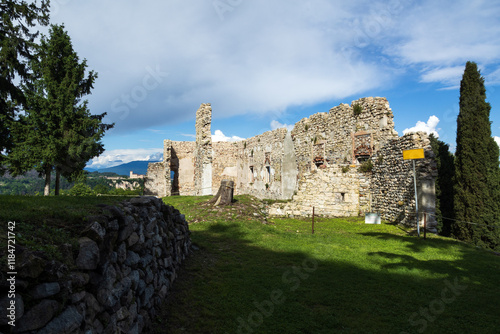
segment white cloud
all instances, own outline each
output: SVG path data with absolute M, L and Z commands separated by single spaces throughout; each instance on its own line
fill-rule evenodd
M 158 161 L 162 160 L 162 155 L 163 149 L 159 148 L 153 148 L 149 149 L 127 149 L 107 150 L 97 157 L 91 160 L 91 162 L 85 167 L 96 169 L 111 167 L 130 162 L 135 161 Z
M 499 146 L 500 148 L 500 137 L 496 136 L 493 137 L 496 142 Z
M 443 1 L 425 0 L 416 4 L 412 9 L 405 11 L 393 36 L 399 38 L 396 43 L 385 45 L 385 52 L 390 55 L 399 57 L 404 65 L 423 66 L 421 81 L 426 82 L 436 82 L 440 81 L 446 85 L 457 86 L 458 67 L 464 70 L 466 61 L 471 60 L 484 65 L 498 63 L 500 52 L 500 27 L 499 23 L 500 11 L 500 2 L 494 1 L 441 0 Z
M 458 68 L 470 59 L 488 66 L 500 59 L 500 1 L 440 0 L 353 1 L 330 0 L 303 1 L 285 0 L 223 1 L 228 7 L 221 12 L 220 1 L 195 0 L 187 1 L 168 1 L 152 0 L 146 5 L 138 1 L 121 1 L 119 5 L 110 1 L 88 0 L 84 1 L 66 1 L 58 6 L 53 23 L 65 23 L 79 56 L 87 59 L 89 67 L 100 74 L 89 102 L 92 113 L 108 112 L 106 122 L 116 122 L 115 133 L 121 134 L 146 128 L 192 120 L 200 103 L 212 102 L 214 118 L 252 114 L 279 113 L 295 106 L 306 106 L 353 97 L 394 85 L 400 75 L 411 72 L 422 73 L 421 82 L 443 82 L 447 87 L 456 82 Z
M 292 131 L 294 127 L 294 125 L 283 124 L 278 121 L 274 120 L 270 122 L 270 125 L 272 130 L 274 130 L 280 128 L 285 128 L 289 131 Z
M 496 85 L 500 84 L 500 68 L 497 68 L 497 69 L 485 76 L 486 85 Z
M 235 136 L 229 137 L 225 136 L 221 130 L 215 130 L 214 135 L 212 135 L 212 141 L 215 142 L 232 142 L 244 140 L 245 139 L 237 136 Z
M 320 0 L 309 2 L 282 0 L 273 1 L 231 2 L 233 10 L 224 12 L 223 21 L 212 1 L 201 0 L 183 1 L 150 1 L 147 5 L 133 1 L 122 1 L 119 6 L 109 1 L 88 0 L 84 2 L 74 1 L 61 5 L 53 19 L 57 22 L 64 22 L 79 55 L 88 60 L 89 68 L 100 73 L 93 94 L 89 97 L 92 113 L 108 112 L 107 122 L 116 122 L 115 133 L 124 132 L 192 119 L 200 103 L 212 102 L 215 117 L 234 116 L 248 113 L 259 114 L 282 111 L 292 106 L 312 104 L 352 96 L 383 85 L 388 82 L 391 72 L 379 64 L 364 61 L 359 57 L 360 49 L 356 48 L 353 32 L 348 23 L 365 14 L 348 2 Z M 125 24 L 124 17 L 136 24 Z M 351 52 L 347 53 L 341 50 L 348 48 Z
M 425 132 L 429 134 L 434 134 L 434 136 L 439 137 L 438 131 L 441 130 L 437 128 L 437 126 L 439 122 L 439 118 L 433 115 L 434 116 L 430 116 L 427 122 L 419 121 L 417 123 L 414 127 L 403 130 L 403 134 L 418 132 Z
M 445 0 L 437 2 L 432 0 L 426 0 L 407 12 L 400 24 L 399 32 L 405 40 L 395 46 L 395 50 L 408 61 L 413 63 L 448 64 L 459 62 L 464 63 L 468 60 L 472 59 L 479 62 L 487 62 L 498 59 L 500 52 L 500 39 L 498 23 L 498 18 L 500 14 L 500 4 L 496 1 L 487 1 Z
M 453 87 L 459 87 L 460 82 L 463 75 L 464 70 L 464 66 L 458 66 L 439 68 L 429 70 L 421 75 L 421 82 L 440 82 Z

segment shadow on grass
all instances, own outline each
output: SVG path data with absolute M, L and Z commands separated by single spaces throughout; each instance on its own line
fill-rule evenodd
M 188 258 L 151 333 L 394 333 L 494 333 L 499 326 L 500 291 L 497 280 L 500 263 L 498 258 L 452 241 L 438 239 L 426 240 L 382 233 L 364 233 L 368 242 L 370 238 L 381 239 L 390 244 L 404 243 L 409 250 L 405 254 L 375 249 L 368 252 L 363 263 L 353 260 L 357 255 L 338 250 L 330 255 L 310 256 L 322 250 L 319 242 L 315 246 L 315 237 L 307 238 L 308 248 L 292 247 L 307 240 L 291 234 L 290 246 L 280 246 L 269 230 L 264 232 L 271 235 L 270 242 L 261 247 L 255 239 L 255 231 L 249 230 L 240 223 L 207 224 L 205 229 L 192 229 L 192 240 L 201 248 Z M 426 259 L 418 259 L 416 252 L 422 253 L 429 252 Z M 441 252 L 452 253 L 449 259 L 440 257 Z

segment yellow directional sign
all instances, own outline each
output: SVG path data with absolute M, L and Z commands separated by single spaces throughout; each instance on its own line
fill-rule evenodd
M 410 150 L 403 150 L 403 159 L 406 160 L 422 159 L 425 158 L 424 151 L 423 149 L 414 149 Z

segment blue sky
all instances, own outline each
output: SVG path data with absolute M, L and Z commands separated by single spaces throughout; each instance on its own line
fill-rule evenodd
M 79 57 L 87 59 L 89 68 L 100 73 L 92 95 L 88 97 L 91 113 L 109 113 L 104 121 L 117 123 L 103 139 L 106 151 L 88 164 L 92 167 L 104 167 L 134 160 L 146 160 L 157 156 L 162 150 L 163 139 L 194 140 L 195 113 L 201 103 L 211 103 L 213 110 L 212 131 L 217 140 L 248 138 L 280 126 L 292 125 L 304 117 L 367 96 L 386 96 L 395 115 L 396 129 L 401 136 L 406 129 L 418 129 L 436 133 L 454 148 L 460 83 L 466 61 L 476 61 L 486 81 L 487 96 L 491 106 L 492 133 L 500 141 L 500 1 L 412 0 L 367 1 L 287 0 L 172 0 L 168 1 L 52 0 L 52 23 L 65 23 Z

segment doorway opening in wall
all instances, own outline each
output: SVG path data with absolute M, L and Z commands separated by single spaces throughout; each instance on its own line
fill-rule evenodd
M 172 165 L 171 167 L 171 171 L 170 175 L 171 181 L 171 196 L 180 195 L 179 186 L 178 168 L 172 168 Z
M 253 184 L 255 180 L 254 173 L 254 166 L 250 166 L 249 169 L 250 174 L 249 181 L 250 179 L 250 184 Z
M 171 196 L 180 195 L 179 176 L 179 165 L 180 165 L 178 156 L 176 154 L 175 150 L 172 149 L 171 154 L 170 170 L 171 170 L 170 176 L 171 180 Z

